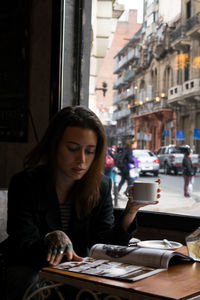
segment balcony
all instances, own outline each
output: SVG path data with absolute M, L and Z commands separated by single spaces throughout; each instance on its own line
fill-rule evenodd
M 186 26 L 184 25 L 180 25 L 178 28 L 171 32 L 170 36 L 171 44 L 172 48 L 179 50 L 185 48 L 185 41 L 187 45 L 190 42 L 188 41 L 187 41 L 185 33 L 186 31 Z
M 182 85 L 179 85 L 175 86 L 169 89 L 168 92 L 168 103 L 171 103 L 175 101 L 179 100 L 182 95 Z
M 112 100 L 113 105 L 118 103 L 119 101 L 120 103 L 120 94 L 114 94 L 113 101 Z
M 133 79 L 135 75 L 135 70 L 129 70 L 129 71 L 125 73 L 123 78 L 124 82 L 124 83 L 128 83 L 133 80 Z
M 200 98 L 200 78 L 196 78 L 185 82 L 181 85 L 175 86 L 169 89 L 168 92 L 168 103 L 172 103 L 177 101 L 190 100 L 193 98 L 195 100 L 199 100 Z
M 127 56 L 123 56 L 120 60 L 116 61 L 114 68 L 113 73 L 116 74 L 120 71 L 121 67 L 127 63 Z
M 186 30 L 184 25 L 179 26 L 177 29 L 176 29 L 172 31 L 170 35 L 171 41 L 172 42 L 173 42 L 178 39 L 183 38 L 185 36 L 185 32 Z
M 124 82 L 123 76 L 122 76 L 120 77 L 114 82 L 113 87 L 115 89 L 119 88 L 121 84 L 122 86 Z
M 165 99 L 161 98 L 159 102 L 155 101 L 156 100 L 151 100 L 143 103 L 142 105 L 138 105 L 134 107 L 134 113 L 139 116 L 145 115 L 148 114 L 157 112 L 167 108 L 169 108 L 167 103 L 167 99 Z
M 197 14 L 188 19 L 186 23 L 186 35 L 189 36 L 193 37 L 194 38 L 196 37 L 197 39 L 200 35 L 200 13 L 197 13 Z
M 129 136 L 134 134 L 134 129 L 133 125 L 130 126 L 129 124 L 128 126 L 124 126 L 119 128 L 116 128 L 116 135 L 119 136 Z
M 116 80 L 113 85 L 113 89 L 116 89 L 123 85 L 125 85 L 131 82 L 131 80 L 132 82 L 135 75 L 135 70 L 130 70 L 128 71 L 123 75 Z
M 135 95 L 135 90 L 132 86 L 131 88 L 119 94 L 115 94 L 113 98 L 113 104 L 116 104 L 123 100 L 124 100 Z
M 127 98 L 127 91 L 125 91 L 119 94 L 116 94 L 113 99 L 113 104 L 117 104 L 118 103 L 122 100 L 123 100 Z
M 200 96 L 200 79 L 198 78 L 184 82 L 182 92 L 183 97 L 185 98 L 189 98 L 197 96 Z
M 130 115 L 131 112 L 129 108 L 124 108 L 126 109 L 119 110 L 114 112 L 113 115 L 113 120 L 116 121 L 126 117 Z
M 136 48 L 129 50 L 127 56 L 127 61 L 129 61 L 133 59 L 139 59 L 140 55 L 139 50 Z
M 137 48 L 133 48 L 135 49 L 128 50 L 127 55 L 123 56 L 119 61 L 116 61 L 114 68 L 114 69 L 113 73 L 116 74 L 122 69 L 120 68 L 124 68 L 129 64 L 130 64 L 131 61 L 137 59 L 135 60 L 139 59 L 140 55 L 139 50 Z
M 135 89 L 132 87 L 126 91 L 126 97 L 128 98 L 134 96 L 136 93 Z

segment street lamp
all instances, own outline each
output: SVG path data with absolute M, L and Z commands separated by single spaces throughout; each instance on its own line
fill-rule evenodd
M 160 96 L 162 97 L 160 98 L 165 98 L 166 96 L 167 95 L 163 92 L 161 92 Z
M 156 102 L 159 102 L 160 101 L 160 97 L 158 96 L 155 97 Z
M 95 91 L 100 90 L 104 91 L 103 92 L 103 96 L 105 97 L 107 90 L 107 83 L 106 82 L 102 82 L 102 88 L 95 88 Z

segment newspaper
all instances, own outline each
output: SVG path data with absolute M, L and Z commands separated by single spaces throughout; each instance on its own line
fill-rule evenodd
M 104 244 L 95 244 L 91 249 L 88 257 L 84 258 L 84 260 L 80 262 L 75 261 L 65 262 L 58 265 L 54 268 L 68 271 L 110 278 L 121 280 L 130 281 L 136 281 L 144 278 L 158 273 L 164 271 L 168 268 L 170 262 L 185 261 L 191 261 L 191 258 L 179 252 L 166 250 L 155 249 L 147 248 L 131 247 L 114 245 Z

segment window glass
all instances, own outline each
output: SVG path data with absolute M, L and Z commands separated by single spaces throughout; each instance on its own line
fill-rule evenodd
M 132 140 L 134 150 L 133 155 L 138 155 L 138 165 L 141 170 L 137 180 L 146 181 L 155 181 L 160 177 L 162 191 L 159 205 L 146 207 L 144 210 L 197 217 L 200 217 L 200 190 L 199 186 L 200 172 L 200 44 L 200 1 L 176 0 L 135 0 L 101 1 L 93 0 L 92 5 L 92 33 L 90 75 L 89 107 L 95 111 L 105 126 L 108 140 L 108 147 L 115 146 L 118 150 L 122 148 L 127 139 Z M 192 167 L 191 178 L 194 174 L 194 182 L 189 193 L 191 197 L 185 197 L 183 168 L 182 161 L 188 148 L 193 151 L 190 160 Z M 125 182 L 117 206 L 124 207 L 127 201 L 123 193 L 127 186 Z M 119 170 L 116 175 L 114 185 L 118 184 L 121 179 Z

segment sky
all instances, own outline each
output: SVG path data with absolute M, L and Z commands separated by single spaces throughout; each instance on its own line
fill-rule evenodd
M 138 11 L 138 23 L 142 23 L 143 19 L 143 0 L 118 0 L 119 5 L 120 4 L 123 4 L 124 5 L 126 10 L 131 9 L 137 9 Z

